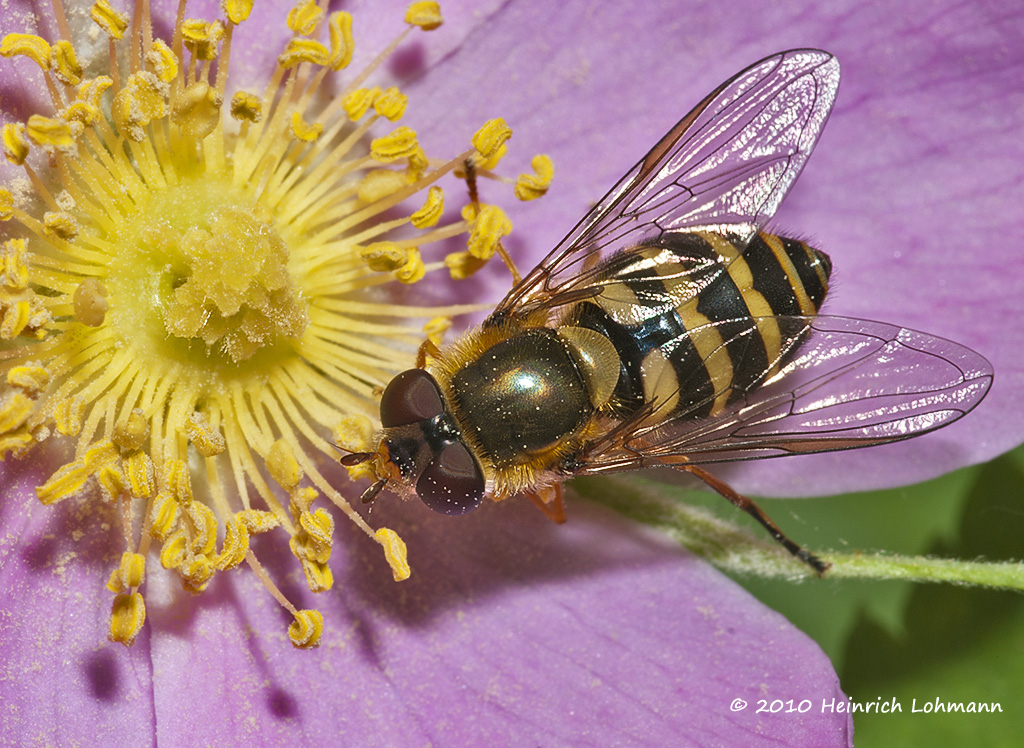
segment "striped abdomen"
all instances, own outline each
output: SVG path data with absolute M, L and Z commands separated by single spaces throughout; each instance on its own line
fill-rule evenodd
M 741 253 L 733 238 L 710 232 L 672 234 L 609 257 L 600 270 L 601 294 L 573 307 L 569 323 L 600 332 L 612 341 L 621 359 L 621 372 L 610 408 L 618 415 L 627 415 L 646 403 L 657 402 L 659 419 L 685 412 L 697 417 L 712 415 L 771 376 L 800 342 L 807 329 L 805 317 L 815 315 L 826 295 L 831 264 L 827 256 L 800 241 L 762 233 L 755 236 Z

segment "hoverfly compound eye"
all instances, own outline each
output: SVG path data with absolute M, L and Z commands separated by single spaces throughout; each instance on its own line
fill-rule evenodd
M 411 369 L 399 374 L 388 384 L 382 396 L 380 407 L 381 422 L 384 427 L 402 426 L 420 422 L 441 415 L 445 410 L 441 392 L 434 378 L 422 369 Z
M 450 516 L 456 516 L 465 514 L 479 506 L 483 499 L 485 488 L 485 479 L 477 462 L 464 444 L 456 442 L 445 446 L 437 456 L 430 462 L 417 481 L 416 490 L 421 501 L 432 510 Z

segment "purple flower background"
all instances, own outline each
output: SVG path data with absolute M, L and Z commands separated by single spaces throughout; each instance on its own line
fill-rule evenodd
M 295 652 L 283 634 L 288 622 L 249 572 L 220 575 L 205 595 L 189 599 L 150 558 L 147 625 L 132 651 L 105 644 L 110 595 L 102 585 L 122 549 L 114 520 L 84 501 L 45 510 L 31 495 L 36 480 L 53 469 L 33 458 L 2 466 L 0 514 L 0 738 L 58 744 L 112 741 L 126 745 L 263 744 L 339 739 L 354 745 L 507 743 L 548 745 L 846 745 L 853 737 L 847 717 L 820 713 L 820 702 L 842 697 L 834 672 L 815 644 L 707 565 L 596 507 L 571 502 L 569 525 L 555 528 L 523 501 L 487 507 L 460 522 L 432 516 L 419 505 L 381 505 L 371 519 L 396 528 L 409 543 L 414 578 L 395 585 L 376 548 L 338 522 L 334 591 L 312 600 L 277 537 L 255 547 L 295 603 L 322 609 L 328 626 L 321 650 Z M 516 129 L 506 171 L 525 170 L 532 154 L 547 151 L 556 161 L 556 183 L 548 197 L 518 211 L 512 251 L 527 265 L 541 256 L 686 111 L 720 81 L 767 54 L 791 47 L 818 46 L 836 54 L 844 69 L 839 101 L 817 151 L 778 216 L 775 228 L 808 237 L 833 257 L 835 288 L 826 312 L 902 323 L 968 344 L 992 360 L 998 378 L 987 400 L 960 424 L 911 442 L 855 453 L 759 462 L 729 474 L 739 489 L 777 495 L 827 493 L 910 482 L 992 456 L 1022 441 L 1019 310 L 1016 301 L 1024 116 L 1022 17 L 1005 3 L 831 3 L 828 8 L 791 3 L 555 4 L 537 1 L 444 4 L 446 26 L 426 37 L 414 35 L 383 76 L 398 79 L 412 99 L 407 117 L 431 154 L 457 153 L 480 122 L 500 114 Z M 263 69 L 274 53 L 256 48 L 255 31 L 271 27 L 267 50 L 278 49 L 281 3 L 266 3 L 236 37 L 251 46 L 233 50 L 232 72 Z M 352 2 L 360 64 L 401 26 L 379 3 Z M 805 715 L 755 715 L 757 699 L 807 699 L 815 706 Z M 482 278 L 492 299 L 506 290 L 508 277 L 496 272 Z M 737 697 L 750 703 L 744 711 L 729 711 Z M 0 83 L 3 107 L 12 82 Z

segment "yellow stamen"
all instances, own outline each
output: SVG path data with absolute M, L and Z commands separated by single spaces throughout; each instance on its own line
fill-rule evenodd
M 225 571 L 237 567 L 244 559 L 249 550 L 249 531 L 247 527 L 236 515 L 225 521 L 225 536 L 222 550 L 217 559 L 215 564 L 218 571 Z
M 115 444 L 124 451 L 130 451 L 139 449 L 150 435 L 150 423 L 144 412 L 140 408 L 135 408 L 128 414 L 127 418 L 120 421 L 115 425 L 112 438 Z
M 26 244 L 24 239 L 12 239 L 5 242 L 0 253 L 0 270 L 2 270 L 2 284 L 12 289 L 23 289 L 27 287 L 29 279 L 28 267 L 24 264 L 23 256 L 26 251 Z
M 2 138 L 5 157 L 12 163 L 16 165 L 22 165 L 29 154 L 29 145 L 25 125 L 18 123 L 6 123 L 2 129 Z
M 49 384 L 51 380 L 50 374 L 43 367 L 32 365 L 14 367 L 8 371 L 6 379 L 8 387 L 21 389 L 29 397 L 37 397 Z
M 425 275 L 426 269 L 422 259 L 420 251 L 417 247 L 411 247 L 408 251 L 408 259 L 406 263 L 395 271 L 395 278 L 400 282 L 404 284 L 410 284 L 415 283 L 422 279 Z
M 416 26 L 428 31 L 436 29 L 443 24 L 439 2 L 421 1 L 419 2 L 413 2 L 409 7 L 406 13 L 405 22 L 411 25 Z
M 467 251 L 448 254 L 445 258 L 444 262 L 454 280 L 463 280 L 470 277 L 486 264 L 487 261 L 476 257 Z
M 336 71 L 346 68 L 350 63 L 354 49 L 354 43 L 352 33 L 352 18 L 349 13 L 342 11 L 331 14 L 329 21 L 330 47 L 329 66 Z
M 9 434 L 0 435 L 0 460 L 4 460 L 9 453 L 19 458 L 23 457 L 36 442 L 36 438 L 26 428 Z
M 154 466 L 150 456 L 140 450 L 136 450 L 125 457 L 123 461 L 125 475 L 130 493 L 136 498 L 148 498 L 156 492 L 156 476 Z M 165 523 L 168 518 L 164 518 Z
M 208 422 L 205 415 L 197 411 L 193 411 L 188 417 L 184 425 L 184 430 L 190 441 L 201 455 L 205 457 L 212 457 L 224 452 L 226 448 L 226 442 L 224 436 Z
M 112 607 L 111 621 L 109 637 L 110 641 L 132 646 L 145 621 L 146 614 L 144 601 L 140 592 L 118 594 L 115 598 Z
M 487 159 L 493 157 L 512 135 L 512 131 L 502 118 L 495 118 L 484 124 L 474 135 L 472 139 L 472 144 L 482 158 Z
M 187 541 L 184 530 L 178 530 L 172 533 L 164 533 L 164 526 L 169 518 L 169 513 L 162 511 L 160 515 L 153 518 L 151 533 L 159 540 L 164 541 L 160 553 L 159 558 L 162 567 L 169 570 L 178 568 L 186 561 L 187 547 Z M 173 513 L 174 520 L 173 525 L 177 524 L 181 516 L 181 507 L 175 506 Z M 162 498 L 158 495 L 158 501 Z
M 242 91 L 235 93 L 232 99 L 230 111 L 233 118 L 252 122 L 259 122 L 262 118 L 262 103 L 259 98 L 249 93 Z
M 272 478 L 287 491 L 291 492 L 297 487 L 303 476 L 302 470 L 287 441 L 283 439 L 279 439 L 273 443 L 266 459 L 267 468 Z
M 123 592 L 141 585 L 143 581 L 145 572 L 145 557 L 140 554 L 125 551 L 122 555 L 119 566 L 111 574 L 106 587 L 112 592 Z
M 247 20 L 252 10 L 254 0 L 223 0 L 222 6 L 230 22 L 237 25 Z
M 22 392 L 8 392 L 0 403 L 0 433 L 7 433 L 20 427 L 33 412 L 35 405 L 33 400 Z
M 90 9 L 90 15 L 93 21 L 114 40 L 121 40 L 128 27 L 128 16 L 117 11 L 109 4 L 108 0 L 97 0 Z
M 479 153 L 475 154 L 474 161 L 478 173 L 491 171 L 497 168 L 500 162 L 508 151 L 508 145 L 506 141 L 488 158 L 483 158 Z
M 190 474 L 187 463 L 179 459 L 170 459 L 164 464 L 163 473 L 164 483 L 167 489 L 179 504 L 186 506 L 193 502 L 193 497 Z
M 470 205 L 463 210 L 463 217 L 467 220 L 472 221 L 472 229 L 468 243 L 468 250 L 477 259 L 486 260 L 493 256 L 501 239 L 512 231 L 512 224 L 505 213 L 499 207 L 492 205 L 481 205 L 479 214 L 474 216 L 474 206 Z
M 89 478 L 98 475 L 103 468 L 112 465 L 117 458 L 117 451 L 112 442 L 102 442 L 91 448 L 80 458 L 59 469 L 45 484 L 36 488 L 37 497 L 45 506 L 68 498 L 80 492 Z
M 305 550 L 308 554 L 309 559 L 325 564 L 329 557 L 332 548 L 334 523 L 331 515 L 321 508 L 313 512 L 303 512 L 300 516 L 299 521 L 302 528 L 308 535 L 308 539 L 305 545 Z
M 74 216 L 69 213 L 62 211 L 44 213 L 44 233 L 68 241 L 73 240 L 79 233 L 79 225 Z
M 429 162 L 422 148 L 417 148 L 414 152 L 407 157 L 408 163 L 407 174 L 411 180 L 417 181 L 423 178 L 429 167 Z
M 294 32 L 303 36 L 308 36 L 314 33 L 322 18 L 323 12 L 313 0 L 305 0 L 307 1 L 292 8 L 287 15 L 286 21 L 289 28 Z
M 67 436 L 77 436 L 80 432 L 82 427 L 86 404 L 80 397 L 65 398 L 58 401 L 53 407 L 55 426 L 58 432 Z
M 26 133 L 29 139 L 49 152 L 73 152 L 75 145 L 74 135 L 71 126 L 66 122 L 56 119 L 33 114 L 29 119 L 26 125 Z
M 291 39 L 286 49 L 278 58 L 278 63 L 282 68 L 287 69 L 294 67 L 302 63 L 310 63 L 316 65 L 327 65 L 330 54 L 328 48 L 318 41 L 307 39 Z
M 535 174 L 523 174 L 519 176 L 515 184 L 514 193 L 517 198 L 524 201 L 534 200 L 544 195 L 549 188 L 554 175 L 553 163 L 550 157 L 544 154 L 539 154 L 530 161 Z
M 377 169 L 367 173 L 365 177 L 360 181 L 357 194 L 358 198 L 365 203 L 375 203 L 393 194 L 408 185 L 408 178 L 404 173 L 385 169 Z
M 54 44 L 51 51 L 52 55 L 52 65 L 55 76 L 64 84 L 70 86 L 76 86 L 81 82 L 83 71 L 70 41 L 60 40 Z
M 166 104 L 167 85 L 150 72 L 140 72 L 131 75 L 122 89 L 114 98 L 112 110 L 115 125 L 133 141 L 140 142 L 145 139 L 145 129 L 152 120 L 166 116 L 168 110 Z
M 191 547 L 193 554 L 208 555 L 214 550 L 218 523 L 216 517 L 208 506 L 198 501 L 191 501 L 184 506 L 184 511 L 193 532 L 193 541 Z
M 380 94 L 380 88 L 374 88 L 368 89 L 360 88 L 351 92 L 343 99 L 342 106 L 343 109 L 352 121 L 358 121 L 369 109 Z
M 406 158 L 415 153 L 418 146 L 417 137 L 415 131 L 405 126 L 399 126 L 391 134 L 375 139 L 371 143 L 371 158 L 383 163 L 389 163 L 401 158 Z
M 87 278 L 75 290 L 73 297 L 73 307 L 76 318 L 83 324 L 90 327 L 98 327 L 103 324 L 109 305 L 106 288 L 96 278 Z
M 60 118 L 69 122 L 75 122 L 85 127 L 90 126 L 98 122 L 102 114 L 99 109 L 81 101 L 74 101 L 67 107 L 59 112 Z
M 25 56 L 32 60 L 44 71 L 49 71 L 51 64 L 51 49 L 49 44 L 39 36 L 17 33 L 9 33 L 0 42 L 0 56 L 7 57 Z
M 300 112 L 297 111 L 292 113 L 292 132 L 297 139 L 306 142 L 314 142 L 319 138 L 323 131 L 323 124 L 318 122 L 310 124 L 306 123 Z
M 77 96 L 78 100 L 89 104 L 93 107 L 99 109 L 101 104 L 101 99 L 104 93 L 112 86 L 113 82 L 110 77 L 101 75 L 93 79 L 85 81 L 79 88 Z
M 409 99 L 395 87 L 386 88 L 374 101 L 373 106 L 376 112 L 390 121 L 394 122 L 401 118 L 404 113 Z
M 260 534 L 276 528 L 280 525 L 279 519 L 271 512 L 256 510 L 245 510 L 236 515 L 240 523 L 246 527 L 250 534 Z
M 414 213 L 411 217 L 411 222 L 415 228 L 425 228 L 435 226 L 443 213 L 444 207 L 443 190 L 437 186 L 431 186 L 424 206 Z
M 409 259 L 409 254 L 407 249 L 393 242 L 387 241 L 371 244 L 360 251 L 360 255 L 372 271 L 380 272 L 389 272 L 397 270 L 407 263 Z
M 146 56 L 147 62 L 152 65 L 159 80 L 169 83 L 177 77 L 179 68 L 177 58 L 164 41 L 156 38 Z
M 383 548 L 387 562 L 391 567 L 395 581 L 403 581 L 411 576 L 411 570 L 407 558 L 407 546 L 396 532 L 388 528 L 381 528 L 376 532 L 375 537 Z
M 191 84 L 176 98 L 172 111 L 172 121 L 179 125 L 183 132 L 196 139 L 201 139 L 212 133 L 220 123 L 220 112 L 223 102 L 221 93 L 204 81 L 198 81 Z
M 448 317 L 435 317 L 429 321 L 424 325 L 423 330 L 429 340 L 436 345 L 440 346 L 443 340 L 445 333 L 452 327 L 452 320 Z
M 221 21 L 206 22 L 198 19 L 185 20 L 181 28 L 183 42 L 196 59 L 206 61 L 216 59 L 219 45 L 225 34 L 225 28 Z
M 150 526 L 149 531 L 152 536 L 159 541 L 164 541 L 169 537 L 172 530 L 177 524 L 180 516 L 180 506 L 173 496 L 169 493 L 162 492 L 157 495 L 150 513 Z M 175 568 L 176 563 L 169 564 L 164 561 L 162 552 L 160 561 L 165 568 Z M 164 542 L 164 551 L 168 552 L 168 543 Z M 182 535 L 182 544 L 185 539 Z
M 318 647 L 322 636 L 324 623 L 322 614 L 315 610 L 300 610 L 295 612 L 295 619 L 288 629 L 289 638 L 294 646 L 300 649 L 309 649 Z
M 333 438 L 339 447 L 351 452 L 364 452 L 371 449 L 375 428 L 370 419 L 362 415 L 354 414 L 346 416 L 339 420 L 333 431 Z

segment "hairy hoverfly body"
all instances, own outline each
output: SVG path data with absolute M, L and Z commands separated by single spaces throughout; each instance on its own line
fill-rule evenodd
M 560 482 L 570 477 L 668 464 L 695 474 L 762 523 L 791 552 L 822 572 L 826 565 L 793 543 L 752 503 L 698 466 L 708 463 L 862 447 L 908 438 L 953 422 L 971 410 L 987 392 L 993 374 L 986 359 L 954 342 L 881 323 L 817 315 L 828 288 L 831 262 L 804 242 L 763 232 L 809 156 L 834 102 L 840 76 L 835 57 L 819 50 L 792 50 L 767 57 L 718 87 L 659 141 L 536 268 L 519 280 L 482 325 L 435 354 L 429 365 L 399 374 L 384 390 L 380 408 L 382 428 L 377 452 L 345 455 L 344 464 L 371 461 L 378 479 L 363 496 L 367 502 L 385 487 L 420 499 L 437 512 L 456 516 L 474 509 L 488 496 L 497 500 L 524 492 L 555 516 L 561 511 Z

